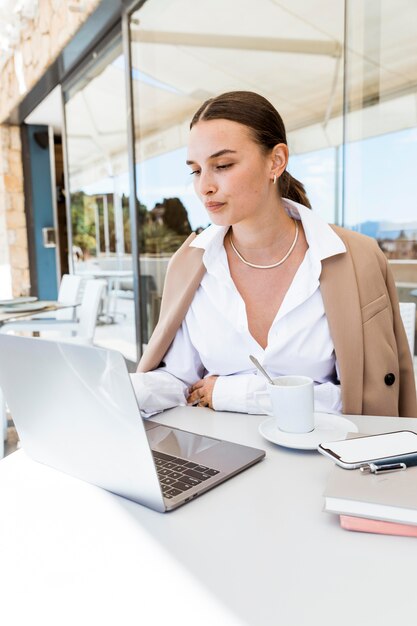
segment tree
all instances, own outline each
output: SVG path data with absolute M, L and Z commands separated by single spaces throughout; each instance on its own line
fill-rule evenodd
M 173 198 L 165 198 L 162 203 L 163 208 L 164 206 L 163 222 L 169 230 L 170 229 L 179 235 L 189 235 L 192 231 L 188 216 L 187 210 L 179 198 L 175 197 Z

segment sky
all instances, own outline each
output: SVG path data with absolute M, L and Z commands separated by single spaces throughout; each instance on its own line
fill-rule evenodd
M 366 221 L 380 222 L 382 231 L 408 227 L 417 232 L 417 129 L 413 128 L 378 136 L 346 145 L 345 164 L 345 208 L 344 225 L 350 227 Z M 305 184 L 312 202 L 313 208 L 319 210 L 328 221 L 335 220 L 331 215 L 335 202 L 335 187 L 334 180 L 335 160 L 334 149 L 329 149 L 294 157 L 292 172 Z M 340 178 L 339 188 L 342 192 L 342 182 Z

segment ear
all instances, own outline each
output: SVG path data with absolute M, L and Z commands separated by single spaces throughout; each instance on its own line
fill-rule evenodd
M 275 175 L 278 179 L 285 170 L 287 166 L 288 162 L 289 155 L 288 146 L 283 143 L 275 145 L 271 152 L 271 180 Z

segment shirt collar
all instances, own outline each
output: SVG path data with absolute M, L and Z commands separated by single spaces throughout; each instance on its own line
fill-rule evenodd
M 307 242 L 312 253 L 317 260 L 321 261 L 329 257 L 346 252 L 346 246 L 330 225 L 321 218 L 317 213 L 301 204 L 289 199 L 284 198 L 283 203 L 288 215 L 296 219 L 301 220 Z
M 223 241 L 229 227 L 220 226 L 212 224 L 203 231 L 191 242 L 190 247 L 202 248 L 205 251 L 203 255 L 203 262 L 207 270 L 209 271 L 213 264 L 218 261 L 221 256 L 222 250 L 224 251 L 223 245 Z
M 345 244 L 328 223 L 310 209 L 301 204 L 284 197 L 283 201 L 284 207 L 289 216 L 301 221 L 309 248 L 312 255 L 317 261 L 321 261 L 329 257 L 346 252 Z M 204 249 L 203 262 L 208 270 L 211 260 L 218 258 L 219 253 L 223 246 L 223 241 L 229 227 L 214 225 L 210 225 L 192 241 L 189 246 Z

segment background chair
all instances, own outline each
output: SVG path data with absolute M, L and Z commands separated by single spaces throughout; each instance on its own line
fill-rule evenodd
M 77 321 L 43 318 L 34 318 L 17 320 L 13 322 L 7 322 L 0 327 L 0 333 L 20 332 L 41 333 L 42 338 L 44 338 L 44 333 L 54 332 L 54 339 L 58 333 L 60 339 L 67 341 L 73 341 L 79 343 L 92 344 L 98 315 L 101 302 L 106 286 L 106 281 L 102 280 L 86 280 L 81 303 L 77 312 Z
M 66 305 L 67 308 L 51 312 L 39 313 L 31 317 L 31 319 L 48 319 L 71 320 L 76 321 L 76 311 L 75 307 L 81 302 L 81 295 L 82 277 L 74 274 L 65 274 L 62 276 L 57 299 L 58 304 Z
M 409 344 L 412 357 L 414 357 L 415 328 L 416 322 L 416 303 L 408 303 L 400 302 L 400 312 L 401 316 L 407 336 Z

